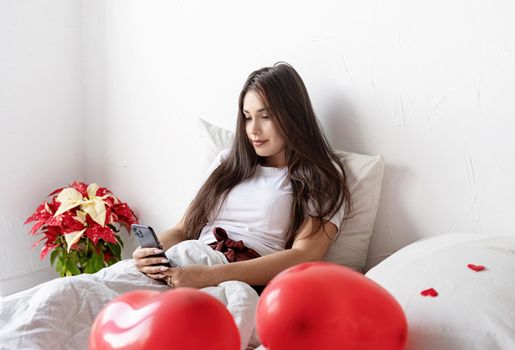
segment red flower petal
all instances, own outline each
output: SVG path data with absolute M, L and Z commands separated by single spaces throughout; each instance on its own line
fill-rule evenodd
M 420 294 L 423 296 L 429 296 L 434 297 L 438 296 L 438 292 L 434 289 L 432 288 L 421 291 Z
M 111 191 L 104 187 L 99 187 L 96 193 L 96 196 L 101 197 L 107 194 L 112 194 L 112 192 Z
M 115 203 L 115 201 L 113 197 L 111 196 L 109 196 L 103 199 L 104 204 L 108 207 L 112 207 Z
M 65 187 L 62 187 L 58 189 L 49 194 L 48 197 L 55 195 L 61 192 Z
M 104 225 L 105 226 L 112 224 L 112 219 L 111 210 L 110 208 L 106 206 L 105 208 L 106 210 Z
M 45 225 L 46 222 L 44 221 L 37 221 L 33 226 L 30 232 L 32 235 L 36 234 L 36 233 L 41 227 Z
M 82 182 L 78 182 L 76 181 L 72 183 L 71 186 L 81 193 L 83 197 L 88 197 L 87 189 L 88 185 Z
M 138 223 L 138 219 L 137 218 L 133 211 L 130 209 L 126 203 L 118 203 L 120 204 L 116 204 L 112 207 L 112 211 L 118 216 L 119 221 L 120 221 L 126 225 L 129 226 L 134 223 Z
M 52 214 L 47 211 L 45 206 L 46 202 L 42 202 L 38 207 L 34 213 L 23 223 L 27 224 L 34 221 L 46 220 L 47 218 L 52 216 Z
M 53 198 L 51 203 L 48 203 L 49 208 L 51 211 L 52 215 L 56 212 L 61 204 L 61 203 L 57 201 L 57 196 Z
M 32 244 L 31 248 L 34 248 L 39 245 L 39 243 L 43 241 L 46 237 L 43 237 L 37 240 L 37 241 Z
M 481 265 L 468 264 L 467 267 L 472 270 L 476 272 L 478 272 L 484 270 L 485 270 L 485 266 Z
M 54 248 L 58 246 L 57 244 L 50 244 L 47 242 L 43 248 L 40 254 L 40 259 L 43 260 L 48 253 Z
M 103 239 L 105 242 L 116 243 L 117 243 L 115 236 L 112 230 L 108 227 L 101 227 L 101 226 L 97 224 L 91 226 L 86 230 L 85 235 L 90 239 L 91 239 L 94 245 L 97 245 L 99 239 Z

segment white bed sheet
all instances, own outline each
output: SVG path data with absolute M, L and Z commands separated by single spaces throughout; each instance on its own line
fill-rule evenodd
M 166 291 L 169 287 L 142 274 L 134 267 L 133 260 L 124 260 L 93 275 L 83 275 L 56 279 L 4 298 L 0 302 L 0 349 L 75 349 L 87 349 L 90 330 L 96 316 L 104 305 L 120 294 L 139 289 Z M 219 299 L 230 311 L 240 331 L 242 349 L 252 349 L 260 344 L 255 334 L 255 310 L 259 295 L 248 284 L 237 281 L 227 281 L 215 287 L 209 287 L 201 290 Z M 180 265 L 196 263 L 212 265 L 213 264 L 228 263 L 224 255 L 197 241 L 186 241 L 167 250 L 167 255 Z

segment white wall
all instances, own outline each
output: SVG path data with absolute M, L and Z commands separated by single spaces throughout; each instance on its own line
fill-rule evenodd
M 82 114 L 80 23 L 80 1 L 61 0 L 57 1 L 27 1 L 1 0 L 0 5 L 0 116 L 1 120 L 0 141 L 1 176 L 0 187 L 0 295 L 4 295 L 56 276 L 47 259 L 39 261 L 39 248 L 29 249 L 36 238 L 28 235 L 29 226 L 22 226 L 25 220 L 51 191 L 74 180 L 83 178 L 84 171 Z
M 102 116 L 101 124 L 93 123 L 89 127 L 106 126 L 104 143 L 88 145 L 88 169 L 98 168 L 97 176 L 135 203 L 143 221 L 163 229 L 174 223 L 190 200 L 196 151 L 196 119 L 201 116 L 219 125 L 233 128 L 238 92 L 250 71 L 280 60 L 288 61 L 296 67 L 305 81 L 320 119 L 334 147 L 369 154 L 383 153 L 386 163 L 383 194 L 369 257 L 369 267 L 402 246 L 419 238 L 455 231 L 498 233 L 515 231 L 515 167 L 511 154 L 515 146 L 515 40 L 514 3 L 507 1 L 328 1 L 262 1 L 258 2 L 158 1 L 87 2 L 88 13 L 104 13 L 105 32 L 86 38 L 91 43 L 103 42 L 92 52 L 85 52 L 86 67 L 93 71 L 102 71 L 104 81 L 94 80 L 86 84 L 86 92 L 104 91 L 106 95 L 87 101 L 87 106 L 95 105 L 97 116 L 86 114 L 87 121 Z M 102 63 L 97 60 L 100 47 L 104 49 Z
M 386 163 L 383 192 L 369 258 L 369 267 L 402 246 L 419 238 L 457 231 L 494 233 L 515 231 L 515 166 L 510 155 L 515 146 L 515 98 L 515 24 L 511 19 L 515 5 L 508 1 L 348 1 L 269 1 L 252 2 L 89 0 L 81 3 L 81 32 L 69 29 L 52 38 L 62 38 L 59 49 L 71 53 L 81 41 L 82 56 L 58 62 L 45 62 L 37 74 L 51 74 L 64 69 L 61 79 L 73 77 L 77 61 L 82 65 L 84 90 L 80 96 L 80 81 L 65 83 L 44 92 L 52 96 L 65 96 L 52 115 L 64 115 L 66 107 L 84 115 L 84 132 L 85 167 L 76 162 L 78 172 L 60 173 L 64 180 L 55 178 L 56 183 L 65 182 L 85 169 L 87 181 L 96 181 L 110 188 L 134 208 L 142 221 L 162 230 L 173 224 L 182 214 L 193 194 L 197 177 L 195 165 L 197 118 L 203 117 L 221 126 L 233 129 L 239 90 L 252 70 L 284 60 L 295 66 L 305 80 L 317 113 L 334 147 L 369 154 L 383 153 Z M 24 217 L 50 185 L 41 181 L 27 189 L 28 180 L 18 175 L 34 163 L 14 159 L 9 152 L 7 169 L 16 173 L 16 179 L 3 183 L 13 195 L 17 186 L 28 193 L 8 218 Z M 34 109 L 42 109 L 25 103 L 33 90 L 26 85 L 10 109 L 23 110 L 34 119 Z M 56 2 L 41 4 L 60 13 L 75 6 L 76 2 Z M 35 48 L 38 32 L 24 40 Z M 29 137 L 30 144 L 17 146 L 35 150 L 36 139 Z M 8 124 L 19 132 L 24 126 L 12 121 Z M 54 149 L 40 162 L 55 158 Z M 23 66 L 15 74 L 27 74 L 28 69 Z M 75 33 L 72 42 L 65 40 L 71 32 Z M 18 234 L 25 239 L 23 230 L 17 226 Z M 45 19 L 35 18 L 32 25 Z M 1 54 L 16 52 L 2 49 Z

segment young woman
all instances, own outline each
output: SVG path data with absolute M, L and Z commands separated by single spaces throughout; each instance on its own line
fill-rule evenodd
M 195 287 L 218 286 L 204 290 L 223 301 L 239 328 L 242 350 L 249 344 L 259 344 L 254 337 L 254 314 L 259 295 L 249 286 L 264 286 L 282 270 L 302 262 L 321 259 L 336 236 L 344 214 L 350 210 L 350 198 L 343 166 L 331 150 L 318 125 L 305 87 L 298 73 L 288 64 L 279 63 L 271 67 L 264 68 L 251 73 L 240 94 L 236 136 L 233 146 L 221 153 L 211 167 L 211 173 L 197 194 L 180 223 L 159 236 L 168 257 L 176 261 L 180 268 L 167 268 L 159 265 L 162 259 L 150 256 L 157 253 L 154 249 L 135 249 L 132 259 L 121 261 L 96 273 L 55 279 L 0 300 L 0 344 L 7 348 L 84 348 L 88 342 L 89 329 L 103 306 L 121 294 L 138 289 L 165 291 L 169 289 L 162 281 L 173 287 Z
M 196 239 L 224 253 L 230 263 L 209 266 L 197 264 L 173 268 L 160 267 L 161 259 L 151 256 L 160 252 L 150 248 L 138 248 L 133 252 L 136 268 L 151 278 L 165 280 L 171 287 L 193 287 L 198 288 L 217 285 L 224 281 L 235 280 L 254 285 L 265 285 L 282 270 L 299 263 L 322 259 L 336 235 L 345 213 L 350 210 L 350 196 L 343 166 L 332 150 L 319 127 L 305 86 L 299 74 L 288 64 L 280 62 L 271 67 L 262 68 L 250 74 L 240 94 L 235 140 L 230 150 L 222 152 L 211 168 L 212 172 L 193 200 L 181 222 L 159 236 L 165 250 L 185 240 Z

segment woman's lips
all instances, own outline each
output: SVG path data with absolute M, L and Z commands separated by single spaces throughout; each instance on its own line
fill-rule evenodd
M 253 145 L 256 147 L 261 147 L 264 143 L 268 141 L 269 140 L 265 140 L 261 141 L 252 141 Z

